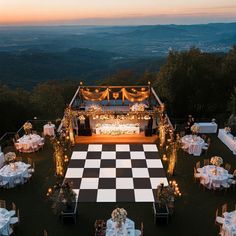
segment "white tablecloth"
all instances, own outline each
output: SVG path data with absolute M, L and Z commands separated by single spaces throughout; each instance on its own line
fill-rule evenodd
M 116 226 L 117 223 L 115 222 L 111 219 L 110 218 L 107 222 L 106 236 L 135 236 L 135 225 L 133 221 L 127 218 L 125 224 L 122 224 L 122 226 L 119 230 Z
M 217 129 L 218 125 L 214 122 L 203 122 L 201 123 L 195 123 L 199 128 L 199 133 L 216 133 L 217 131 Z
M 224 232 L 224 236 L 236 236 L 236 211 L 231 211 L 233 212 L 225 212 L 224 215 L 224 219 L 223 226 L 222 228 Z
M 228 171 L 221 167 L 217 167 L 213 165 L 208 165 L 201 168 L 200 167 L 200 172 L 199 172 L 201 176 L 205 181 L 207 187 L 210 189 L 212 188 L 212 184 L 214 183 L 216 184 L 220 184 L 220 185 L 228 181 L 229 178 Z
M 51 136 L 55 136 L 55 125 L 54 124 L 48 125 L 50 124 L 45 124 L 43 128 L 45 137 L 46 135 Z
M 25 135 L 21 137 L 21 138 L 17 140 L 17 144 L 19 148 L 22 148 L 22 152 L 32 152 L 38 148 L 40 143 L 42 142 L 42 138 L 39 135 L 35 134 L 31 134 L 29 135 Z
M 9 211 L 4 208 L 0 208 L 0 235 L 2 234 L 7 235 L 9 230 L 10 224 L 10 216 Z
M 24 174 L 25 176 L 28 172 L 28 168 L 31 166 L 28 164 L 26 164 L 22 162 L 16 162 L 8 165 L 6 165 L 0 169 L 0 175 L 2 179 L 8 181 L 9 183 L 9 187 L 11 188 L 15 186 L 14 181 L 16 179 L 20 179 L 22 184 L 24 184 Z
M 140 127 L 136 126 L 132 124 L 122 124 L 118 125 L 112 124 L 102 124 L 101 126 L 96 128 L 96 134 L 109 134 L 113 135 L 124 134 L 138 134 L 140 131 Z
M 201 137 L 193 135 L 187 135 L 183 137 L 181 139 L 184 149 L 186 149 L 189 154 L 193 154 L 195 156 L 200 156 L 202 151 L 202 149 L 205 144 L 204 140 Z
M 0 169 L 2 167 L 5 161 L 4 159 L 4 155 L 1 151 L 0 154 Z
M 223 129 L 219 129 L 218 136 L 219 139 L 232 151 L 235 156 L 236 154 L 236 136 L 234 140 L 234 136 L 232 134 L 228 133 L 225 133 L 227 132 Z

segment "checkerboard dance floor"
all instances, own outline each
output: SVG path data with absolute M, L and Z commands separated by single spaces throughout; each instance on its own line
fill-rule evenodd
M 78 202 L 154 202 L 154 195 L 157 186 L 162 182 L 167 186 L 168 183 L 164 169 L 155 144 L 121 144 L 117 145 L 107 144 L 90 144 L 88 145 L 82 144 L 77 146 L 72 155 L 65 178 L 66 181 L 71 183 L 73 188 L 77 195 Z

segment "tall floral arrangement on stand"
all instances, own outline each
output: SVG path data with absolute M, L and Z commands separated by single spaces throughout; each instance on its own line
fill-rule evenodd
M 23 128 L 25 132 L 27 135 L 30 134 L 32 128 L 32 124 L 29 122 L 25 122 L 23 126 Z
M 48 188 L 47 195 L 48 198 L 53 201 L 52 206 L 52 208 L 55 214 L 59 213 L 66 207 L 71 207 L 72 205 L 76 200 L 76 194 L 71 187 L 71 185 L 67 182 L 66 182 L 62 184 L 57 183 L 52 187 L 54 188 Z
M 117 208 L 113 210 L 111 216 L 113 221 L 117 223 L 117 227 L 120 228 L 122 225 L 122 223 L 125 223 L 127 215 L 127 211 L 123 208 Z

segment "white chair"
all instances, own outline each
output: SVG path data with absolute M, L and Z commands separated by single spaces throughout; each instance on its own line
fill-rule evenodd
M 224 222 L 224 218 L 219 216 L 218 213 L 218 208 L 216 211 L 215 223 L 219 225 L 222 225 Z
M 141 236 L 141 231 L 137 229 L 135 229 L 135 236 Z
M 11 217 L 13 217 L 16 213 L 16 206 L 14 202 L 12 202 L 12 210 L 9 211 L 10 218 Z
M 0 178 L 0 188 L 7 188 L 9 184 L 10 183 L 6 180 L 4 180 Z
M 29 181 L 29 179 L 33 176 L 29 173 L 25 173 L 23 176 L 23 177 L 25 181 L 25 182 Z
M 19 223 L 20 221 L 19 208 L 17 212 L 17 217 L 11 217 L 10 220 L 10 225 L 14 225 Z
M 13 182 L 14 182 L 14 185 L 18 186 L 16 185 L 21 185 L 22 183 L 21 179 L 19 178 L 15 178 Z
M 1 232 L 1 236 L 9 236 L 13 234 L 14 232 L 12 228 L 11 227 L 7 227 L 9 228 L 5 231 Z

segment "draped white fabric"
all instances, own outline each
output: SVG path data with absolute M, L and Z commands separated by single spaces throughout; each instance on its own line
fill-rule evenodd
M 28 174 L 28 168 L 31 166 L 28 164 L 26 164 L 22 162 L 14 162 L 16 163 L 11 163 L 8 165 L 3 166 L 0 170 L 0 175 L 1 179 L 9 182 L 9 187 L 12 188 L 15 186 L 15 180 L 18 179 L 20 180 L 21 184 L 24 184 L 24 176 Z
M 53 124 L 45 124 L 43 128 L 44 132 L 44 135 L 47 136 L 47 135 L 50 136 L 55 136 L 55 125 Z
M 224 220 L 222 228 L 223 230 L 224 236 L 236 236 L 236 211 L 231 211 L 233 212 L 226 212 L 222 215 L 224 215 Z
M 203 139 L 201 137 L 193 135 L 186 135 L 181 139 L 183 146 L 183 147 L 189 154 L 193 154 L 195 156 L 200 156 L 202 151 L 203 146 L 204 148 L 205 143 Z
M 212 186 L 215 184 L 221 185 L 220 186 L 225 183 L 227 183 L 230 176 L 229 177 L 228 171 L 221 167 L 217 167 L 213 165 L 207 165 L 202 168 L 198 169 L 199 172 L 201 176 L 204 180 L 205 185 L 210 189 L 214 187 Z
M 228 133 L 223 129 L 219 129 L 218 138 L 232 151 L 235 156 L 236 154 L 236 136 L 235 138 L 232 134 Z
M 123 235 L 135 236 L 135 225 L 133 221 L 127 218 L 124 224 L 123 222 L 121 228 L 117 228 L 116 224 L 118 224 L 115 222 L 111 219 L 110 218 L 107 222 L 106 236 L 125 236 Z
M 9 211 L 4 208 L 0 208 L 0 235 L 8 235 L 8 233 L 10 225 L 10 215 Z

